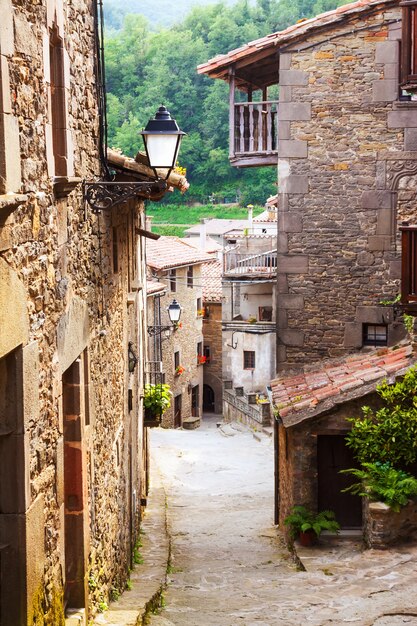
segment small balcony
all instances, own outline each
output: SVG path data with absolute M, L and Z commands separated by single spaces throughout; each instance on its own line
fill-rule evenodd
M 225 252 L 223 256 L 223 277 L 231 279 L 241 279 L 243 278 L 251 280 L 270 278 L 272 279 L 276 277 L 277 269 L 277 250 L 275 249 L 260 253 L 242 253 L 244 252 L 233 250 Z
M 278 101 L 263 101 L 259 102 L 251 102 L 235 103 L 231 105 L 230 116 L 230 151 L 229 156 L 231 165 L 238 167 L 276 166 L 278 157 L 277 143 L 278 139 Z
M 417 316 L 417 226 L 404 225 L 400 227 L 402 235 L 402 259 L 401 282 L 401 304 L 404 312 L 410 315 Z

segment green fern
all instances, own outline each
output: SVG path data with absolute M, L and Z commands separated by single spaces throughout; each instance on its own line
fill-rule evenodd
M 401 508 L 407 504 L 410 498 L 417 495 L 417 479 L 407 472 L 393 468 L 389 462 L 382 463 L 378 462 L 374 463 L 362 463 L 362 469 L 354 469 L 342 470 L 342 473 L 349 473 L 360 481 L 343 490 L 362 497 L 366 497 L 373 501 L 380 501 L 390 506 L 393 510 L 398 512 Z
M 291 514 L 284 519 L 284 524 L 290 527 L 290 533 L 293 538 L 297 537 L 299 533 L 313 530 L 318 537 L 323 530 L 336 533 L 339 531 L 340 527 L 338 523 L 335 519 L 335 515 L 333 511 L 325 510 L 316 514 L 301 505 L 298 505 L 293 507 Z

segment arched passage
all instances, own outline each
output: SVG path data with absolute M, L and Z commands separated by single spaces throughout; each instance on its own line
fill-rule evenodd
M 215 412 L 215 395 L 214 391 L 212 387 L 204 383 L 203 390 L 203 412 Z

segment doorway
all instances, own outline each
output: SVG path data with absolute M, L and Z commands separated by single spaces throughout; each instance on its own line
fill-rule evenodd
M 174 428 L 178 428 L 181 427 L 182 423 L 182 395 L 180 394 L 174 397 Z
M 215 412 L 215 395 L 214 391 L 212 387 L 204 383 L 203 390 L 203 411 L 208 412 Z
M 83 414 L 82 408 L 84 403 L 81 391 L 81 359 L 77 359 L 64 373 L 62 378 L 63 388 L 64 449 L 64 498 L 65 514 L 64 518 L 65 562 L 65 578 L 64 597 L 65 609 L 77 609 L 86 607 L 85 568 L 85 539 L 84 526 L 86 512 L 84 508 L 85 503 L 83 451 L 83 424 L 82 420 Z
M 197 385 L 192 388 L 191 399 L 191 415 L 194 417 L 199 417 L 199 385 Z
M 349 493 L 343 493 L 343 489 L 351 485 L 354 479 L 351 475 L 339 473 L 343 470 L 358 466 L 352 452 L 346 445 L 344 435 L 318 435 L 317 440 L 318 493 L 318 510 L 333 510 L 342 529 L 356 529 L 362 527 L 362 499 Z

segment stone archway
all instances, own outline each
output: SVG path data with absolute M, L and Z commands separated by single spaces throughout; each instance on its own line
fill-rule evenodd
M 210 385 L 204 384 L 203 389 L 203 412 L 215 412 L 215 393 L 213 389 Z

